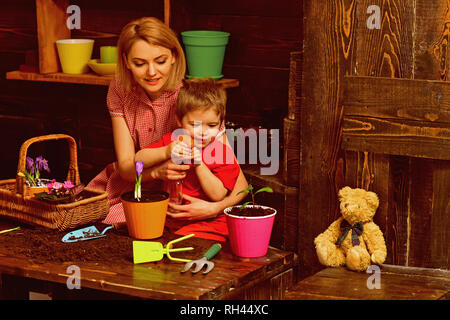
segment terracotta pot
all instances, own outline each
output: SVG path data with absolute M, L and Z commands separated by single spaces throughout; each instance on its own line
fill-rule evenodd
M 129 234 L 132 237 L 138 239 L 154 239 L 162 236 L 165 222 L 169 199 L 169 194 L 163 191 L 142 190 L 141 193 L 142 194 L 141 201 L 136 201 L 134 198 L 134 191 L 127 192 L 121 195 L 121 199 L 123 206 Z

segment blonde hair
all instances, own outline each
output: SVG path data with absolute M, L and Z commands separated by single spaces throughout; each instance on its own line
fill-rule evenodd
M 193 79 L 187 79 L 183 80 L 183 86 L 179 91 L 176 109 L 176 117 L 180 120 L 189 112 L 196 110 L 207 110 L 211 108 L 215 109 L 220 118 L 221 122 L 225 119 L 227 98 L 225 89 L 212 78 Z
M 117 72 L 120 82 L 128 93 L 130 91 L 134 80 L 132 73 L 127 67 L 126 60 L 129 52 L 134 43 L 139 40 L 143 40 L 152 45 L 161 46 L 170 50 L 175 59 L 171 69 L 170 74 L 164 88 L 166 90 L 173 90 L 181 82 L 185 75 L 186 67 L 185 55 L 177 36 L 168 26 L 158 19 L 153 17 L 145 17 L 129 22 L 122 30 L 118 42 L 118 57 Z

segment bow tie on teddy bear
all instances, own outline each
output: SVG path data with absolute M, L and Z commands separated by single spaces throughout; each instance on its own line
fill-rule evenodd
M 336 242 L 336 245 L 340 245 L 343 242 L 347 235 L 350 230 L 352 230 L 352 242 L 353 246 L 356 246 L 360 244 L 360 242 L 358 236 L 362 235 L 363 231 L 363 224 L 362 222 L 358 222 L 353 225 L 353 226 L 349 224 L 345 219 L 341 223 L 340 227 L 341 235 Z

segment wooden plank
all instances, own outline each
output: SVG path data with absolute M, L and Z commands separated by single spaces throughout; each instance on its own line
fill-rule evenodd
M 55 40 L 64 39 L 70 38 L 70 29 L 67 28 L 66 23 L 67 15 L 66 10 L 69 5 L 69 0 L 36 0 L 37 31 L 38 35 L 39 61 L 39 71 L 43 74 L 58 72 L 60 69 L 59 60 Z
M 212 15 L 216 14 L 234 16 L 264 16 L 287 17 L 297 17 L 301 15 L 302 7 L 302 2 L 299 0 L 292 0 L 280 2 L 275 2 L 271 0 L 257 0 L 245 1 L 237 0 L 221 1 L 199 0 L 176 0 L 181 2 L 188 3 L 192 8 L 194 13 L 204 13 Z
M 284 212 L 285 215 L 284 220 L 284 226 L 283 245 L 282 249 L 287 251 L 298 252 L 298 224 L 301 223 L 298 218 L 299 204 L 299 188 L 290 188 L 285 191 L 284 197 L 284 201 L 285 205 Z
M 383 119 L 371 117 L 351 116 L 345 116 L 343 123 L 343 140 L 342 147 L 347 150 L 364 151 L 387 154 L 437 159 L 450 160 L 450 127 L 445 124 L 421 121 L 416 121 L 389 119 Z
M 346 77 L 344 89 L 344 132 L 343 147 L 352 150 L 363 150 L 382 153 L 440 159 L 450 159 L 450 107 L 450 83 L 439 81 L 360 77 Z
M 431 239 L 430 235 L 433 210 L 432 211 L 433 201 L 433 161 L 429 159 L 417 159 L 411 162 L 410 169 L 410 228 L 408 261 L 408 265 L 420 267 L 431 267 Z M 442 239 L 434 239 L 437 241 Z
M 171 10 L 171 1 L 169 0 L 164 0 L 164 23 L 169 26 L 170 26 Z
M 450 161 L 433 161 L 433 184 L 432 217 L 431 226 L 429 236 L 431 240 L 431 263 L 432 267 L 450 270 L 450 195 Z
M 449 14 L 447 1 L 437 1 L 415 0 L 415 8 L 416 12 L 415 27 L 414 31 L 416 47 L 414 51 L 415 70 L 414 75 L 414 79 L 423 79 L 440 80 L 445 81 L 449 79 L 448 73 L 450 69 L 448 57 L 448 38 L 449 34 L 448 23 L 450 18 Z
M 230 33 L 229 42 L 226 49 L 224 63 L 235 65 L 266 66 L 285 68 L 289 68 L 289 60 L 290 52 L 301 50 L 302 46 L 301 40 L 302 36 L 301 32 L 302 30 L 301 19 L 298 17 L 281 17 L 271 16 L 267 17 L 255 16 L 225 16 L 221 15 L 213 16 L 200 14 L 193 17 L 190 28 L 194 30 L 198 29 L 215 30 L 222 30 Z
M 409 229 L 408 225 L 410 204 L 409 200 L 410 190 L 410 157 L 389 156 L 389 189 L 386 214 L 383 231 L 389 254 L 387 255 L 386 263 L 398 265 L 407 265 L 408 247 Z M 378 212 L 376 218 L 378 220 Z
M 350 74 L 354 64 L 354 41 L 356 1 L 303 1 L 304 22 L 303 65 L 302 94 L 304 98 L 300 118 L 300 165 L 298 235 L 298 250 L 300 259 L 299 278 L 312 274 L 320 268 L 314 247 L 311 245 L 315 237 L 326 229 L 330 223 L 340 215 L 338 206 L 337 191 L 343 186 L 344 166 L 343 154 L 340 149 L 341 141 L 341 132 L 342 108 L 339 103 L 342 87 L 342 79 L 345 74 Z
M 450 82 L 431 80 L 400 79 L 373 77 L 360 77 L 350 76 L 345 78 L 343 95 L 344 113 L 345 116 L 351 116 L 355 115 L 360 116 L 374 117 L 386 119 L 403 119 L 417 121 L 423 121 L 450 124 Z
M 408 271 L 406 267 L 398 269 L 388 267 L 385 269 L 384 264 L 381 268 L 380 279 L 380 288 L 369 289 L 368 285 L 370 274 L 350 271 L 345 268 L 327 268 L 308 278 L 300 282 L 292 288 L 286 294 L 285 299 L 290 300 L 308 299 L 317 300 L 321 299 L 334 300 L 435 300 L 440 299 L 446 296 L 450 289 L 450 277 L 448 273 L 443 275 L 432 275 L 429 273 L 419 273 L 417 268 L 412 271 Z
M 411 186 L 416 190 L 411 195 L 411 200 L 415 199 L 411 207 L 411 212 L 419 213 L 423 210 L 429 210 L 415 215 L 417 221 L 411 219 L 411 225 L 419 227 L 421 222 L 429 229 L 423 240 L 419 242 L 421 230 L 415 234 L 411 233 L 411 237 L 415 242 L 410 248 L 411 260 L 421 261 L 418 265 L 430 267 L 450 269 L 449 261 L 450 233 L 449 179 L 450 175 L 450 162 L 437 160 L 431 161 L 425 161 L 421 159 L 411 159 L 411 166 L 424 177 L 418 179 L 416 174 Z M 416 0 L 416 29 L 415 72 L 415 79 L 425 79 L 440 80 L 448 82 L 449 78 L 450 63 L 448 47 L 450 14 L 449 9 L 449 3 L 445 1 L 436 1 Z M 436 88 L 434 100 L 435 104 L 443 109 L 450 116 L 449 107 L 444 102 L 448 103 L 448 96 Z M 424 189 L 420 184 L 425 182 Z M 412 185 L 417 182 L 417 186 Z M 423 253 L 423 258 L 419 257 Z
M 239 117 L 235 117 L 237 124 L 246 128 L 246 127 L 262 125 L 266 128 L 282 128 L 282 119 L 283 110 L 287 110 L 288 82 L 288 69 L 248 66 L 224 65 L 223 72 L 226 78 L 239 79 L 239 88 L 228 91 L 227 116 L 232 115 L 239 115 Z M 250 118 L 260 118 L 261 120 L 257 122 L 249 122 Z M 268 109 L 275 111 L 270 113 L 266 110 Z
M 413 61 L 411 57 L 411 52 L 414 44 L 412 34 L 414 27 L 414 9 L 410 1 L 401 1 L 363 0 L 358 2 L 356 12 L 355 61 L 354 67 L 347 75 L 383 77 L 413 78 Z M 392 261 L 398 259 L 398 254 L 404 257 L 399 260 L 406 261 L 406 252 L 401 251 L 406 243 L 407 236 L 406 231 L 406 220 L 407 213 L 397 208 L 404 208 L 405 204 L 398 202 L 405 200 L 394 191 L 399 189 L 396 184 L 403 180 L 398 175 L 397 164 L 391 160 L 390 156 L 382 154 L 376 154 L 361 150 L 361 151 L 345 151 L 346 177 L 346 184 L 374 191 L 380 199 L 380 204 L 374 219 L 384 233 L 388 252 L 387 260 Z M 367 24 L 368 15 L 367 8 L 371 5 L 376 5 L 380 7 L 381 21 L 380 29 L 368 29 Z M 343 101 L 348 101 L 347 79 L 344 79 L 344 86 L 342 96 Z M 371 93 L 380 94 L 375 89 L 367 88 Z M 397 179 L 392 181 L 392 172 L 396 173 Z M 343 102 L 345 113 L 347 110 L 347 103 Z
M 2 3 L 2 8 L 0 11 L 0 40 L 2 44 L 0 51 L 3 52 L 19 52 L 35 48 L 37 43 L 36 20 L 36 12 L 34 6 L 29 4 L 30 0 L 26 2 L 22 1 L 16 1 L 8 3 Z
M 300 120 L 291 120 L 285 117 L 283 126 L 284 138 L 284 145 L 283 170 L 284 183 L 289 186 L 298 186 L 299 182 L 299 159 L 300 147 L 299 143 L 300 137 Z
M 302 103 L 302 96 L 301 92 L 302 88 L 302 52 L 291 52 L 290 57 L 289 85 L 288 92 L 288 114 L 287 119 L 300 121 L 300 111 Z
M 77 75 L 67 74 L 61 72 L 55 73 L 41 74 L 25 72 L 15 71 L 11 71 L 6 74 L 7 79 L 15 80 L 38 81 L 50 82 L 71 83 L 83 84 L 108 86 L 113 76 L 99 76 L 93 73 L 89 73 Z
M 60 72 L 57 73 L 41 74 L 29 72 L 12 71 L 6 73 L 6 78 L 12 80 L 40 81 L 49 82 L 74 83 L 81 84 L 98 85 L 109 86 L 111 80 L 114 76 L 110 75 L 101 76 L 91 72 L 84 74 L 68 74 Z M 239 86 L 239 80 L 235 79 L 223 78 L 217 81 L 225 88 L 231 88 Z
M 401 78 L 412 78 L 414 71 L 412 54 L 414 46 L 413 36 L 415 19 L 414 8 L 414 2 L 409 0 L 362 0 L 357 2 L 356 20 L 357 18 L 356 43 L 357 49 L 355 53 L 357 62 L 355 66 L 355 71 L 347 74 L 354 74 L 362 76 L 367 76 Z M 370 15 L 367 12 L 368 7 L 372 5 L 377 5 L 380 9 L 381 22 L 380 29 L 369 29 L 367 26 L 367 21 Z

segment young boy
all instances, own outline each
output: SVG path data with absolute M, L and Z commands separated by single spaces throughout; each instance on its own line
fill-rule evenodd
M 168 159 L 178 163 L 183 162 L 192 166 L 188 172 L 186 178 L 182 181 L 184 194 L 209 201 L 220 201 L 233 189 L 240 171 L 234 156 L 233 150 L 215 138 L 223 126 L 226 106 L 226 94 L 225 89 L 215 83 L 214 79 L 192 79 L 184 81 L 179 93 L 176 110 L 176 118 L 179 128 L 172 133 L 167 134 L 159 141 L 136 153 L 135 160 L 144 162 L 144 168 L 153 166 Z M 199 237 L 221 241 L 225 241 L 228 233 L 225 216 L 221 214 L 214 218 L 201 221 L 191 221 L 167 217 L 166 225 L 170 231 L 183 235 L 194 233 Z

